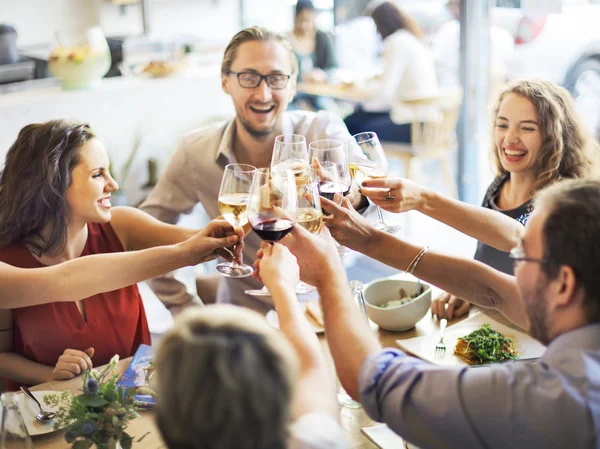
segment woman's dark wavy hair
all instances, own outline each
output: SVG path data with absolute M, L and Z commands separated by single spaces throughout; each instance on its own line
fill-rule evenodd
M 22 129 L 7 154 L 4 168 L 0 173 L 0 248 L 15 242 L 25 243 L 38 256 L 48 253 L 52 254 L 62 251 L 66 243 L 68 219 L 68 206 L 66 200 L 66 192 L 71 183 L 72 170 L 79 162 L 79 150 L 83 144 L 96 136 L 89 124 L 58 120 L 43 123 L 27 125 Z M 48 235 L 44 239 L 41 234 L 47 224 L 51 227 Z

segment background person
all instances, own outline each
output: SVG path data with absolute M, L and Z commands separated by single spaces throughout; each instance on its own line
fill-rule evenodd
M 391 1 L 384 1 L 367 10 L 375 23 L 377 30 L 383 40 L 382 73 L 366 86 L 366 100 L 344 121 L 352 135 L 366 131 L 375 131 L 381 140 L 410 143 L 411 139 L 411 122 L 418 120 L 422 121 L 429 118 L 435 121 L 439 119 L 438 111 L 429 109 L 419 112 L 419 118 L 415 114 L 415 110 L 407 107 L 403 103 L 403 98 L 416 98 L 429 96 L 438 92 L 433 55 L 430 50 L 422 40 L 423 34 L 416 22 Z

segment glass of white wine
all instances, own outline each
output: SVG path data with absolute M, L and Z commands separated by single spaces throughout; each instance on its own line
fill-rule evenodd
M 271 169 L 274 174 L 283 173 L 287 170 L 292 170 L 298 187 L 300 187 L 306 182 L 307 176 L 307 170 L 309 163 L 306 140 L 304 136 L 295 134 L 278 135 L 275 140 L 271 162 Z
M 364 132 L 355 135 L 350 139 L 348 145 L 349 165 L 350 173 L 354 181 L 360 189 L 364 180 L 382 178 L 387 177 L 388 165 L 387 159 L 376 133 L 372 132 Z M 377 206 L 377 212 L 379 221 L 376 227 L 379 229 L 391 234 L 397 233 L 402 226 L 395 224 L 387 224 L 384 220 L 381 208 Z
M 313 234 L 318 234 L 323 226 L 323 216 L 321 208 L 319 193 L 319 185 L 317 181 L 312 180 L 308 180 L 302 187 L 298 188 L 298 198 L 297 223 L 308 231 Z M 296 293 L 301 294 L 316 291 L 316 288 L 300 281 L 296 287 Z
M 233 226 L 238 227 L 243 227 L 248 223 L 247 208 L 252 180 L 256 169 L 254 166 L 243 164 L 228 164 L 225 169 L 221 184 L 218 201 L 219 211 L 227 222 Z M 250 266 L 245 264 L 239 265 L 235 259 L 231 262 L 220 263 L 216 268 L 218 272 L 224 276 L 232 278 L 243 278 L 251 275 L 254 269 Z

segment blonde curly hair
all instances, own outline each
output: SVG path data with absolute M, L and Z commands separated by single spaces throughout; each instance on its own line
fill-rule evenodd
M 493 108 L 492 123 L 492 128 L 495 127 L 498 113 L 501 103 L 508 94 L 513 93 L 530 100 L 537 113 L 540 130 L 542 134 L 542 145 L 540 151 L 537 178 L 533 188 L 532 195 L 548 185 L 560 180 L 582 178 L 591 175 L 594 170 L 594 163 L 598 155 L 598 144 L 588 132 L 582 122 L 570 93 L 565 89 L 550 81 L 532 78 L 511 82 L 500 95 Z M 495 141 L 492 145 L 493 160 L 498 175 L 506 172 L 501 163 Z

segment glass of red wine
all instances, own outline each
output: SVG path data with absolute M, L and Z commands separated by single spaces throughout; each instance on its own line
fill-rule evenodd
M 326 161 L 313 164 L 309 169 L 309 178 L 318 184 L 319 195 L 341 206 L 343 195 L 350 190 L 340 181 L 339 174 L 341 170 L 339 164 L 331 161 Z M 341 245 L 336 241 L 336 247 L 340 258 L 344 259 L 349 254 L 350 250 L 346 247 Z M 326 209 L 322 207 L 322 212 L 325 216 L 329 215 Z
M 340 184 L 340 190 L 343 196 L 346 196 L 350 191 L 352 180 L 349 169 L 347 153 L 343 143 L 337 140 L 331 139 L 323 139 L 309 143 L 309 158 L 311 166 L 315 167 L 326 162 L 331 162 L 335 164 L 338 172 L 338 181 Z
M 297 218 L 298 200 L 298 192 L 294 172 L 289 170 L 275 172 L 268 168 L 260 168 L 255 172 L 250 190 L 247 209 L 248 220 L 253 230 L 264 240 L 270 242 L 277 242 L 287 235 L 292 229 Z M 269 296 L 268 288 L 264 287 L 259 290 L 246 290 L 245 293 L 255 296 Z

